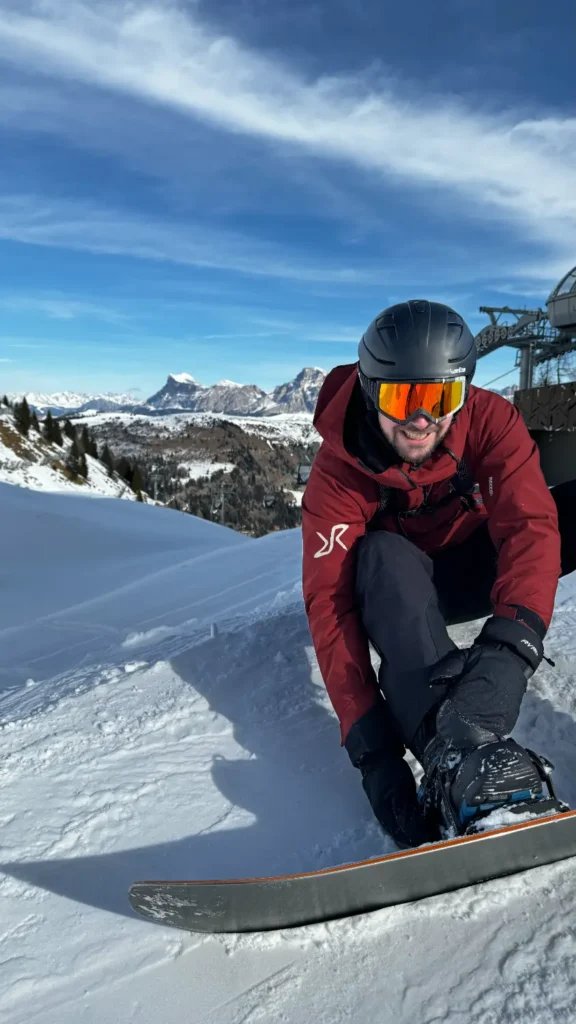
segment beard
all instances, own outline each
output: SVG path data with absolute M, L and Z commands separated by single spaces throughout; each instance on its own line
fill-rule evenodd
M 439 425 L 418 432 L 412 428 L 405 428 L 413 430 L 413 433 L 428 437 L 428 443 L 411 444 L 408 438 L 403 433 L 403 427 L 397 426 L 392 435 L 388 440 L 397 455 L 404 461 L 415 467 L 424 463 L 439 446 L 450 429 L 451 423 Z

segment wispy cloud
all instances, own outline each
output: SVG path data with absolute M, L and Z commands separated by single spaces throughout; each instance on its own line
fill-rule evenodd
M 219 37 L 200 23 L 193 9 L 102 2 L 92 7 L 70 0 L 48 0 L 24 13 L 6 10 L 0 14 L 0 37 L 13 61 L 33 69 L 91 83 L 174 108 L 229 131 L 296 146 L 323 157 L 339 160 L 404 183 L 415 182 L 449 189 L 485 211 L 509 219 L 528 233 L 562 245 L 572 241 L 576 217 L 576 118 L 526 119 L 508 111 L 499 115 L 475 112 L 453 99 L 431 97 L 417 103 L 397 82 L 375 74 L 373 66 L 365 75 L 321 77 L 313 81 L 250 50 L 231 38 Z
M 261 328 L 263 336 L 295 336 L 306 342 L 357 343 L 361 336 L 366 325 L 353 328 L 316 322 L 300 322 L 287 319 L 278 319 L 263 317 L 251 317 L 250 322 Z
M 120 325 L 126 324 L 130 318 L 114 310 L 102 305 L 75 299 L 59 293 L 47 295 L 5 294 L 0 294 L 0 310 L 16 313 L 43 315 L 51 319 L 61 320 L 94 319 L 113 324 Z
M 69 248 L 77 250 L 167 261 L 208 269 L 230 270 L 258 276 L 305 281 L 358 285 L 379 283 L 379 268 L 359 268 L 343 266 L 335 259 L 332 266 L 303 261 L 300 252 L 293 252 L 291 261 L 287 247 L 248 237 L 230 231 L 208 228 L 203 225 L 170 223 L 72 201 L 50 202 L 34 196 L 0 196 L 0 238 L 31 244 Z

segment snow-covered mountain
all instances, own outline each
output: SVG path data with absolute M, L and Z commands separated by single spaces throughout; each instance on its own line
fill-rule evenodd
M 243 385 L 225 379 L 212 386 L 205 386 L 188 374 L 170 374 L 165 385 L 145 403 L 141 410 L 209 412 L 240 416 L 247 415 L 270 415 L 285 413 L 313 412 L 320 388 L 326 376 L 326 372 L 318 368 L 304 368 L 292 381 L 278 386 L 272 392 L 267 393 L 255 385 Z
M 82 414 L 92 412 L 137 412 L 141 414 L 180 412 L 203 412 L 239 416 L 256 416 L 313 412 L 320 388 L 327 374 L 319 368 L 305 368 L 291 381 L 278 386 L 268 393 L 255 385 L 241 384 L 225 379 L 209 386 L 201 383 L 189 373 L 169 374 L 165 385 L 144 402 L 138 402 L 133 393 L 92 395 L 67 392 L 50 395 L 31 392 L 26 394 L 27 402 L 42 415 L 50 409 L 55 415 Z M 22 393 L 7 396 L 12 400 L 22 400 Z
M 164 386 L 158 392 L 151 396 L 139 411 L 174 411 L 226 413 L 232 415 L 245 415 L 260 413 L 271 404 L 266 393 L 254 385 L 242 385 L 225 380 L 211 386 L 205 386 L 188 374 L 170 374 Z
M 50 394 L 32 392 L 8 394 L 10 401 L 21 401 L 23 397 L 26 397 L 28 404 L 43 416 L 50 409 L 54 415 L 65 415 L 72 412 L 80 413 L 88 411 L 112 411 L 126 407 L 132 407 L 137 402 L 133 391 L 121 394 L 108 393 L 102 394 L 89 394 L 64 391 Z
M 313 413 L 320 389 L 326 377 L 326 371 L 316 367 L 312 368 L 306 367 L 290 382 L 276 387 L 271 393 L 272 400 L 281 412 L 308 412 Z
M 0 1019 L 7 1024 L 127 1024 L 321 1024 L 548 1024 L 573 1021 L 576 1003 L 575 858 L 417 902 L 288 932 L 200 937 L 142 921 L 131 913 L 127 898 L 128 884 L 139 878 L 216 878 L 303 872 L 383 855 L 394 848 L 374 820 L 356 771 L 340 746 L 339 728 L 314 655 L 301 594 L 301 532 L 283 531 L 255 540 L 192 516 L 141 504 L 37 493 L 0 484 L 0 544 L 1 836 Z M 528 687 L 515 737 L 553 760 L 559 797 L 576 804 L 576 575 L 561 580 L 556 609 L 546 643 L 556 668 L 544 663 Z M 472 644 L 480 624 L 450 627 L 459 646 Z

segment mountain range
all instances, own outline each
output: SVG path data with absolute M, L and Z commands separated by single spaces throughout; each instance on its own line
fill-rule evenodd
M 65 392 L 49 395 L 31 392 L 26 394 L 27 402 L 42 415 L 50 409 L 54 415 L 80 414 L 92 412 L 130 412 L 153 415 L 159 413 L 188 412 L 209 412 L 239 415 L 269 416 L 284 413 L 313 413 L 320 388 L 326 376 L 326 371 L 315 367 L 305 367 L 294 379 L 267 392 L 255 385 L 235 383 L 226 379 L 210 386 L 203 385 L 188 373 L 169 374 L 165 385 L 144 402 L 137 402 L 133 393 L 117 394 L 110 393 L 93 395 Z M 8 396 L 13 400 L 21 400 L 23 394 Z
M 164 386 L 143 402 L 138 402 L 133 392 L 96 394 L 65 392 L 50 395 L 31 392 L 26 394 L 27 402 L 42 415 L 50 409 L 54 415 L 80 415 L 92 412 L 130 412 L 147 415 L 154 415 L 181 412 L 204 412 L 243 416 L 272 416 L 289 413 L 313 413 L 321 386 L 326 376 L 326 371 L 316 367 L 305 367 L 292 381 L 279 385 L 269 392 L 251 384 L 241 384 L 228 380 L 222 380 L 213 385 L 205 386 L 188 373 L 169 374 Z M 516 388 L 510 385 L 498 392 L 512 402 Z M 19 394 L 8 396 L 19 401 L 23 396 Z

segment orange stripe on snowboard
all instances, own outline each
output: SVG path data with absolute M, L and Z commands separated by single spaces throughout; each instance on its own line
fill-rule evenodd
M 333 873 L 383 862 L 390 860 L 427 853 L 434 849 L 441 849 L 477 841 L 499 834 L 504 834 L 576 816 L 576 810 L 572 810 L 512 825 L 471 836 L 463 836 L 416 848 L 358 862 L 353 862 L 337 866 L 299 874 L 243 878 L 242 879 L 182 880 L 143 880 L 132 882 L 131 887 L 142 885 L 231 885 L 283 881 L 287 881 Z

